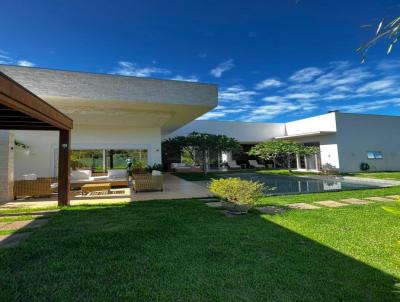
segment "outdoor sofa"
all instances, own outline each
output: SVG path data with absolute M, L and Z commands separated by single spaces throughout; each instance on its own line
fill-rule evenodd
M 21 180 L 15 180 L 13 188 L 14 200 L 18 197 L 37 196 L 43 196 L 50 197 L 53 192 L 52 184 L 53 178 L 38 178 L 32 174 L 28 177 L 25 177 Z
M 128 187 L 128 181 L 127 174 L 126 170 L 120 169 L 109 169 L 107 175 L 103 176 L 92 176 L 92 170 L 75 170 L 71 171 L 71 178 L 70 180 L 71 188 L 75 189 L 79 189 L 85 184 L 106 183 L 110 183 L 111 187 Z

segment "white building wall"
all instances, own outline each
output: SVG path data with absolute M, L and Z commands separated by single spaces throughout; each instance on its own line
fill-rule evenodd
M 14 136 L 13 132 L 9 131 L 0 130 L 0 202 L 4 201 L 8 201 L 13 199 L 13 185 L 14 175 L 13 171 L 14 163 Z
M 321 165 L 323 169 L 332 170 L 340 170 L 340 165 L 337 140 L 336 134 L 329 134 L 327 135 L 313 136 L 301 138 L 296 138 L 292 140 L 301 143 L 320 142 L 320 153 Z
M 195 120 L 167 136 L 166 138 L 174 137 L 182 135 L 186 135 L 192 132 L 197 132 L 213 134 L 224 134 L 237 140 L 242 143 L 256 143 L 272 139 L 277 136 L 281 136 L 285 134 L 285 124 L 281 123 L 262 123 L 244 122 L 222 121 L 213 121 Z
M 291 122 L 286 123 L 286 131 L 285 135 L 294 135 L 298 134 L 314 132 L 323 131 L 336 131 L 336 123 L 335 112 L 317 116 L 299 120 Z
M 72 130 L 71 143 L 72 149 L 148 149 L 148 162 L 151 166 L 156 163 L 161 163 L 161 128 L 136 128 L 110 127 L 106 128 L 94 127 L 77 127 Z M 16 139 L 29 146 L 30 150 L 29 155 L 23 150 L 16 150 L 15 161 L 15 176 L 17 180 L 25 174 L 34 173 L 41 177 L 56 176 L 57 167 L 58 131 L 15 131 Z
M 400 170 L 400 117 L 396 116 L 368 115 L 344 113 L 336 113 L 338 133 L 337 137 L 339 148 L 339 154 L 341 166 L 340 172 L 349 172 L 360 171 L 360 164 L 363 162 L 370 164 L 371 171 L 387 171 Z M 382 151 L 383 155 L 383 159 L 367 159 L 367 151 Z

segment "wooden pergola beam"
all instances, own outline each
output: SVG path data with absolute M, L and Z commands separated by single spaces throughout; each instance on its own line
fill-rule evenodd
M 73 126 L 73 121 L 55 108 L 1 72 L 0 73 L 0 129 L 11 130 L 59 130 L 59 154 L 58 181 L 59 185 L 58 196 L 58 202 L 59 206 L 70 205 L 70 160 L 71 130 Z

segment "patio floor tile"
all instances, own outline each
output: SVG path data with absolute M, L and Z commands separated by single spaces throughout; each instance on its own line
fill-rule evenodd
M 286 205 L 288 208 L 295 209 L 305 210 L 320 209 L 320 207 L 313 205 L 305 203 L 295 203 Z
M 372 201 L 381 202 L 393 202 L 394 200 L 389 198 L 383 197 L 368 197 L 364 198 L 364 199 Z
M 372 203 L 372 201 L 368 201 L 355 198 L 349 198 L 345 199 L 342 199 L 339 201 L 354 205 L 364 205 Z
M 342 203 L 334 201 L 329 200 L 325 201 L 315 202 L 315 203 L 328 207 L 335 208 L 339 207 L 348 206 L 349 204 Z

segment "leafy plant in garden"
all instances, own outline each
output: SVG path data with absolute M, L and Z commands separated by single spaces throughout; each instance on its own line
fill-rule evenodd
M 224 151 L 233 151 L 231 152 L 239 151 L 241 147 L 238 141 L 233 138 L 228 137 L 224 135 L 218 135 L 203 133 L 192 132 L 186 136 L 180 136 L 166 140 L 162 143 L 163 152 L 167 153 L 171 153 L 179 151 L 183 156 L 184 162 L 190 164 L 199 163 L 203 165 L 205 171 L 207 171 L 209 163 L 210 153 L 214 152 L 218 154 Z
M 257 200 L 263 196 L 263 190 L 265 190 L 264 184 L 257 182 L 245 180 L 238 178 L 223 178 L 219 179 L 213 179 L 209 186 L 209 191 L 213 193 L 224 200 L 232 203 L 240 205 L 249 204 L 254 204 Z
M 274 168 L 276 168 L 278 161 L 283 155 L 286 160 L 288 169 L 292 168 L 291 167 L 291 161 L 298 155 L 304 156 L 308 156 L 319 153 L 319 148 L 314 146 L 307 146 L 296 142 L 291 140 L 273 140 L 260 143 L 251 148 L 251 150 L 247 153 L 250 155 L 256 156 L 264 160 L 272 160 L 273 162 Z

